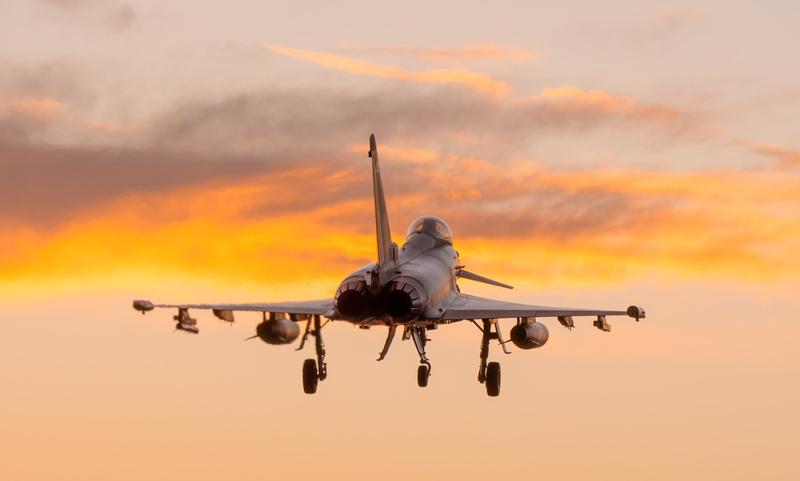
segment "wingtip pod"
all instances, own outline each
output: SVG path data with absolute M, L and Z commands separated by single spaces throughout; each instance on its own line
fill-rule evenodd
M 370 138 L 370 149 L 369 156 L 372 157 L 373 153 L 377 152 L 377 148 L 376 141 L 374 133 L 371 133 Z
M 628 307 L 626 312 L 629 317 L 633 318 L 637 321 L 646 317 L 645 309 L 642 307 L 633 305 Z
M 154 309 L 154 304 L 147 300 L 134 300 L 132 304 L 134 309 L 143 313 L 150 311 Z

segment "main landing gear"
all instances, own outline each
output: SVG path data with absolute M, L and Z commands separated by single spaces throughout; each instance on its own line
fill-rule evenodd
M 417 371 L 417 382 L 419 387 L 427 387 L 431 371 L 431 364 L 426 352 L 426 345 L 429 340 L 426 334 L 426 326 L 413 326 L 405 325 L 402 337 L 403 340 L 413 339 L 414 344 L 420 357 L 420 365 Z M 396 323 L 389 326 L 387 338 L 377 360 L 382 361 L 386 357 L 395 335 L 397 327 Z
M 490 340 L 497 339 L 505 354 L 510 354 L 503 336 L 498 319 L 482 319 L 482 325 L 472 321 L 482 332 L 478 381 L 485 385 L 487 393 L 491 398 L 499 395 L 501 383 L 501 368 L 499 362 L 488 362 Z M 420 388 L 428 385 L 431 372 L 431 364 L 426 351 L 427 339 L 427 326 L 405 325 L 402 337 L 403 340 L 412 339 L 421 360 L 417 370 L 417 383 Z M 392 325 L 389 330 L 388 335 L 378 359 L 380 361 L 384 359 L 395 336 L 396 325 Z
M 305 360 L 302 369 L 303 388 L 305 393 L 312 394 L 317 392 L 318 382 L 327 379 L 327 365 L 325 361 L 325 348 L 321 333 L 321 316 L 315 315 L 307 321 L 305 333 L 297 350 L 302 350 L 309 336 L 314 336 L 315 340 L 316 359 L 310 358 Z
M 506 355 L 510 353 L 505 344 L 499 324 L 496 319 L 482 319 L 482 327 L 478 326 L 482 333 L 480 356 L 480 364 L 478 376 L 478 381 L 486 386 L 487 394 L 491 397 L 499 396 L 501 383 L 501 368 L 499 362 L 488 362 L 489 348 L 489 344 L 492 339 L 497 339 Z M 471 321 L 477 325 L 476 322 Z

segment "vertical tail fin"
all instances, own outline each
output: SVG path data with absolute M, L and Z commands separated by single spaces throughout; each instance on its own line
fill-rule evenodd
M 372 160 L 373 188 L 375 208 L 376 234 L 377 238 L 378 258 L 379 265 L 383 266 L 393 259 L 392 248 L 392 243 L 387 210 L 382 184 L 377 148 L 374 134 L 370 135 L 370 147 L 369 156 Z

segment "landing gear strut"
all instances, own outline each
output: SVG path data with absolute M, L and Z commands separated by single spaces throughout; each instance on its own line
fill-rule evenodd
M 382 361 L 387 356 L 388 352 L 393 340 L 397 329 L 397 325 L 393 324 L 389 326 L 388 335 L 383 348 L 381 352 L 379 353 L 379 357 L 376 361 Z
M 426 328 L 423 326 L 411 326 L 406 328 L 414 342 L 417 351 L 420 357 L 420 365 L 417 371 L 417 381 L 419 387 L 427 387 L 431 371 L 431 364 L 426 352 L 426 346 L 428 339 L 426 335 Z
M 482 327 L 479 326 L 482 332 L 481 348 L 480 353 L 480 364 L 478 376 L 478 381 L 486 386 L 487 394 L 491 397 L 499 396 L 501 379 L 501 370 L 499 362 L 490 362 L 487 364 L 489 352 L 489 344 L 492 339 L 497 339 L 506 354 L 510 353 L 506 347 L 498 321 L 495 319 L 482 319 Z
M 303 388 L 305 393 L 312 394 L 317 391 L 318 382 L 326 379 L 327 375 L 327 365 L 325 361 L 325 346 L 322 338 L 321 331 L 322 326 L 321 321 L 321 316 L 315 314 L 307 323 L 305 333 L 297 350 L 302 350 L 309 336 L 314 336 L 315 340 L 316 359 L 305 359 L 302 370 Z

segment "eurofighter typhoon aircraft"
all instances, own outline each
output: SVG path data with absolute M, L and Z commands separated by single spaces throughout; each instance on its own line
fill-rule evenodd
M 292 302 L 236 304 L 158 304 L 145 300 L 133 300 L 133 307 L 143 313 L 158 308 L 176 308 L 176 329 L 198 334 L 197 321 L 190 316 L 189 309 L 206 309 L 225 322 L 234 322 L 234 311 L 261 311 L 263 320 L 256 327 L 256 336 L 268 344 L 289 344 L 301 336 L 298 322 L 307 321 L 297 350 L 302 350 L 310 337 L 315 341 L 316 359 L 305 359 L 302 369 L 304 393 L 316 393 L 318 382 L 327 379 L 326 353 L 321 330 L 328 321 L 345 321 L 366 329 L 376 326 L 387 326 L 388 334 L 377 361 L 386 357 L 398 328 L 402 328 L 402 340 L 412 340 L 420 359 L 416 380 L 421 388 L 427 386 L 431 372 L 431 365 L 426 349 L 428 331 L 435 330 L 441 325 L 462 321 L 471 321 L 481 331 L 479 382 L 485 385 L 488 396 L 500 395 L 501 371 L 499 362 L 488 362 L 490 342 L 496 339 L 505 353 L 509 353 L 499 319 L 515 319 L 516 323 L 510 330 L 510 341 L 521 350 L 539 348 L 548 341 L 549 331 L 539 318 L 556 318 L 560 324 L 570 329 L 574 327 L 573 316 L 594 316 L 593 325 L 603 331 L 611 331 L 606 316 L 626 315 L 637 320 L 645 317 L 644 309 L 635 305 L 623 310 L 580 309 L 519 304 L 462 294 L 457 282 L 461 278 L 507 288 L 513 287 L 468 271 L 464 268 L 454 247 L 451 230 L 445 221 L 436 216 L 422 216 L 412 221 L 402 248 L 392 242 L 375 138 L 372 134 L 368 154 L 372 162 L 373 185 L 378 261 L 367 265 L 348 275 L 339 285 L 332 299 Z

